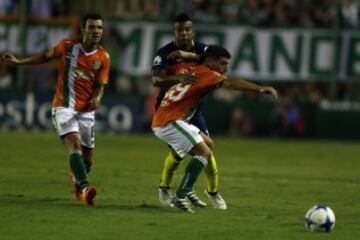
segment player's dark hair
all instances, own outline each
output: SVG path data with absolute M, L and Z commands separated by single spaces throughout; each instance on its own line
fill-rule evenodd
M 203 57 L 203 59 L 210 57 L 211 58 L 221 58 L 219 57 L 231 58 L 231 55 L 228 50 L 221 46 L 217 45 L 209 45 L 206 50 L 202 57 Z
M 184 13 L 181 13 L 177 15 L 173 21 L 173 23 L 177 23 L 182 22 L 191 21 L 190 17 L 188 17 L 190 16 Z
M 85 15 L 82 18 L 81 23 L 81 27 L 84 28 L 85 28 L 87 20 L 89 19 L 94 20 L 103 20 L 102 16 L 100 14 L 96 13 L 89 13 Z

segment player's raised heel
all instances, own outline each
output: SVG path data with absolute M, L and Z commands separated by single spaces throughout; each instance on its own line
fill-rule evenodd
M 158 190 L 158 194 L 160 203 L 164 206 L 171 207 L 173 207 L 174 206 L 171 201 L 172 201 L 173 195 L 172 195 L 170 187 L 159 187 Z
M 187 195 L 187 197 L 193 206 L 201 208 L 203 208 L 207 206 L 207 204 L 200 199 L 195 193 L 196 192 L 192 191 Z
M 75 197 L 75 199 L 81 201 L 81 194 L 82 194 L 75 180 L 73 173 L 70 170 L 68 173 L 68 177 L 72 185 L 74 191 Z
M 91 186 L 89 186 L 87 187 L 83 190 L 81 195 L 81 199 L 87 203 L 87 205 L 89 205 L 93 206 L 95 203 L 94 199 L 97 193 L 95 187 Z
M 191 208 L 189 203 L 187 202 L 186 198 L 182 199 L 175 197 L 173 197 L 171 201 L 174 206 L 183 211 L 190 213 L 194 213 L 194 212 Z
M 205 189 L 205 193 L 212 202 L 213 205 L 215 209 L 224 210 L 228 209 L 225 201 L 221 195 L 218 192 L 214 193 L 210 193 L 206 190 Z

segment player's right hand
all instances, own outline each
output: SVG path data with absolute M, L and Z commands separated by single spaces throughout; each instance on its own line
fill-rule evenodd
M 184 85 L 190 85 L 188 84 L 192 85 L 195 84 L 197 80 L 197 76 L 196 75 L 193 71 L 188 71 L 190 72 L 185 72 L 187 73 L 177 75 L 177 77 L 180 83 L 182 83 Z
M 100 97 L 94 97 L 89 103 L 89 104 L 86 109 L 86 111 L 93 111 L 97 109 L 100 105 L 101 100 Z
M 262 86 L 259 90 L 261 93 L 270 94 L 276 99 L 277 99 L 279 95 L 277 91 L 277 90 L 270 86 Z
M 13 54 L 9 53 L 4 53 L 1 57 L 1 61 L 7 63 L 14 64 L 18 64 L 20 63 L 19 59 L 16 58 Z

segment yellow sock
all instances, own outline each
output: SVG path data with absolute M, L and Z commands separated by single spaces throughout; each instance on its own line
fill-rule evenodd
M 208 184 L 207 191 L 210 192 L 217 192 L 218 190 L 218 173 L 216 160 L 214 155 L 212 152 L 211 159 L 206 166 L 204 170 L 205 172 Z
M 162 187 L 170 187 L 171 182 L 173 178 L 174 174 L 178 167 L 180 163 L 181 162 L 177 161 L 176 160 L 171 153 L 170 151 L 169 153 L 166 158 L 165 158 L 162 172 L 159 186 Z

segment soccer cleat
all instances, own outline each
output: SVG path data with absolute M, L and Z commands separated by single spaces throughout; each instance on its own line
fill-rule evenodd
M 189 213 L 194 213 L 194 212 L 191 208 L 189 203 L 187 202 L 186 198 L 182 199 L 175 197 L 173 197 L 171 201 L 172 204 L 179 209 L 183 211 L 185 211 Z
M 192 191 L 187 195 L 187 197 L 193 206 L 201 208 L 203 208 L 207 206 L 207 204 L 200 199 L 195 193 L 196 192 Z
M 76 199 L 80 201 L 81 199 L 81 192 L 77 184 L 74 176 L 72 172 L 70 170 L 68 173 L 68 177 L 72 185 L 74 191 L 75 197 Z
M 87 186 L 87 187 L 83 189 L 81 194 L 80 196 L 81 200 L 85 201 L 88 205 L 92 205 L 91 206 L 95 204 L 94 199 L 97 193 L 95 187 L 91 186 Z
M 160 202 L 163 206 L 172 207 L 174 206 L 171 201 L 173 196 L 172 195 L 170 188 L 171 187 L 159 187 L 158 190 L 159 200 Z
M 224 210 L 228 209 L 225 201 L 221 195 L 218 192 L 214 193 L 210 193 L 206 190 L 205 189 L 205 193 L 209 198 L 212 202 L 215 209 Z

